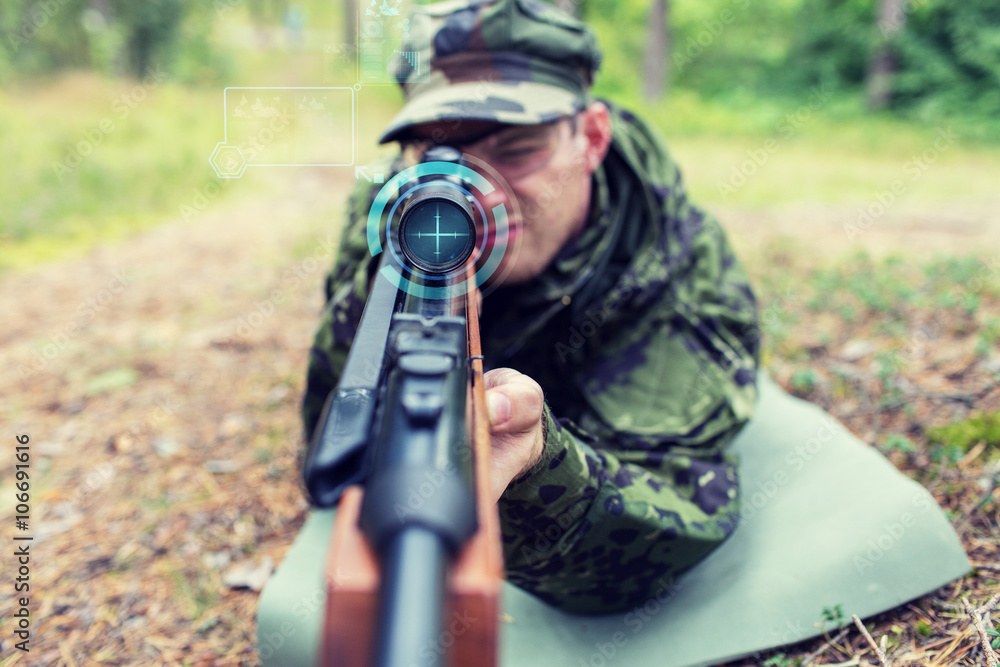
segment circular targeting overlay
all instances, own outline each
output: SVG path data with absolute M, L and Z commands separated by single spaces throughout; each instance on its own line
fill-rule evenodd
M 497 201 L 496 187 L 479 172 L 454 162 L 435 161 L 421 163 L 403 170 L 391 178 L 378 192 L 368 213 L 366 236 L 370 254 L 373 258 L 388 249 L 391 259 L 382 266 L 380 273 L 394 285 L 412 295 L 427 299 L 446 299 L 464 295 L 469 288 L 468 271 L 473 267 L 475 285 L 480 288 L 490 280 L 491 285 L 501 282 L 508 271 L 511 252 L 511 222 L 520 219 L 517 203 L 505 182 L 487 169 L 494 181 L 500 183 L 506 195 L 499 198 L 503 201 L 487 208 L 484 201 Z M 385 221 L 394 224 L 398 214 L 399 224 L 386 234 Z M 463 154 L 481 169 L 480 160 Z M 393 199 L 402 190 L 402 196 Z
M 470 258 L 475 247 L 476 233 L 475 224 L 467 211 L 456 203 L 443 198 L 425 198 L 407 207 L 402 216 L 399 234 L 402 253 L 416 267 L 429 273 L 444 274 L 464 264 Z

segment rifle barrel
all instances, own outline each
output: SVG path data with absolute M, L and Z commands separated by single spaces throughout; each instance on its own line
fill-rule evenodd
M 379 636 L 376 648 L 375 667 L 441 667 L 444 650 L 442 633 L 444 622 L 442 612 L 445 608 L 446 596 L 446 575 L 451 556 L 443 540 L 435 532 L 412 526 L 398 534 L 387 546 L 383 558 L 378 620 Z
M 475 532 L 477 525 L 471 455 L 467 442 L 467 398 L 469 371 L 467 361 L 467 324 L 464 317 L 448 316 L 429 317 L 413 313 L 397 313 L 393 318 L 389 340 L 390 357 L 396 361 L 388 369 L 386 393 L 376 439 L 376 456 L 361 510 L 361 529 L 370 540 L 383 565 L 375 653 L 377 667 L 438 667 L 443 650 L 441 634 L 445 610 L 447 569 L 457 553 Z

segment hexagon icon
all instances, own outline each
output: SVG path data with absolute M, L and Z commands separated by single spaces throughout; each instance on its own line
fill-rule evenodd
M 212 154 L 209 161 L 219 178 L 237 178 L 241 177 L 247 166 L 246 160 L 238 147 L 234 145 L 227 145 L 223 142 L 219 142 Z

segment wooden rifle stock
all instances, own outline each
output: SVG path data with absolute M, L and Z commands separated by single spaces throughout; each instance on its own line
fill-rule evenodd
M 442 634 L 436 645 L 427 647 L 428 651 L 444 655 L 443 664 L 453 667 L 495 667 L 498 657 L 499 596 L 504 572 L 498 511 L 490 496 L 490 432 L 486 406 L 479 324 L 479 295 L 470 274 L 470 287 L 463 301 L 468 334 L 468 360 L 467 423 L 472 454 L 478 528 L 458 554 L 447 576 L 447 599 Z M 358 526 L 364 491 L 360 486 L 351 486 L 345 492 L 339 504 L 325 571 L 327 603 L 320 663 L 323 667 L 371 667 L 374 659 L 380 578 L 380 569 L 375 552 Z M 422 656 L 413 656 L 413 665 L 424 665 Z

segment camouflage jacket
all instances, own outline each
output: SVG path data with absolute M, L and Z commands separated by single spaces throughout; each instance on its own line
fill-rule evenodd
M 534 378 L 546 393 L 547 436 L 543 456 L 530 472 L 511 483 L 499 503 L 508 580 L 548 602 L 572 612 L 598 613 L 622 610 L 640 604 L 718 546 L 736 527 L 739 505 L 736 459 L 725 447 L 750 416 L 756 399 L 757 329 L 756 306 L 748 281 L 717 221 L 689 203 L 677 168 L 652 130 L 628 112 L 612 108 L 613 140 L 609 154 L 595 174 L 590 214 L 584 233 L 564 248 L 543 274 L 528 284 L 494 291 L 484 301 L 482 318 L 483 346 L 487 368 L 509 366 Z M 307 435 L 313 431 L 326 397 L 335 385 L 361 315 L 369 284 L 369 257 L 364 233 L 367 211 L 378 187 L 361 181 L 352 196 L 337 261 L 326 282 L 327 306 L 312 349 L 303 414 Z

